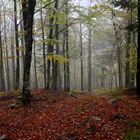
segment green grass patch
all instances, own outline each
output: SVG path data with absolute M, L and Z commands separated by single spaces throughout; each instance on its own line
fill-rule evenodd
M 138 121 L 131 121 L 127 122 L 126 131 L 125 135 L 124 140 L 140 140 L 140 120 Z
M 140 129 L 136 130 L 134 130 L 126 132 L 124 140 L 140 140 Z

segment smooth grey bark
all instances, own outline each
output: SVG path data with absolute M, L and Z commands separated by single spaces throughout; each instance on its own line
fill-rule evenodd
M 42 9 L 40 10 L 41 24 L 42 35 L 43 47 L 43 63 L 44 73 L 43 71 L 44 79 L 44 88 L 47 88 L 47 76 L 46 63 L 46 50 L 45 45 L 46 47 L 45 40 L 44 27 L 43 17 L 42 13 L 43 15 Z
M 3 51 L 2 40 L 2 36 L 1 23 L 1 19 L 0 22 L 0 91 L 5 91 L 5 84 L 4 73 L 3 60 Z M 0 10 L 0 17 L 1 15 L 1 8 Z
M 36 45 L 34 40 L 34 70 L 35 82 L 35 88 L 38 89 L 38 84 L 37 73 L 36 60 L 36 50 L 35 49 Z
M 58 86 L 57 83 L 58 85 L 58 71 L 59 63 L 57 60 L 53 62 L 52 79 L 53 77 L 52 84 L 52 88 L 55 90 L 57 90 Z M 57 23 L 58 19 L 57 17 L 56 19 L 55 23 L 56 21 L 55 26 L 55 34 L 56 34 L 55 38 L 57 41 L 55 47 L 56 47 L 55 50 L 56 50 L 55 54 L 58 55 L 59 53 L 59 33 L 58 35 L 59 31 L 59 24 Z M 57 13 L 59 6 L 59 0 L 55 0 L 55 5 L 54 6 L 55 10 L 56 10 L 54 14 Z
M 64 30 L 63 37 L 63 56 L 66 57 L 66 49 L 65 47 L 66 43 L 65 36 L 65 32 Z M 63 77 L 64 75 L 64 81 L 63 79 L 64 85 L 64 90 L 66 90 L 66 66 L 65 62 L 63 66 L 64 68 L 64 73 Z
M 81 70 L 81 91 L 83 91 L 83 80 L 84 82 L 83 75 L 83 45 L 82 32 L 82 26 L 80 22 L 80 56 Z
M 121 47 L 118 43 L 117 50 L 118 64 L 118 71 L 119 85 L 119 89 L 120 91 L 123 87 L 122 78 L 122 52 Z
M 16 76 L 15 75 L 16 70 L 15 65 L 15 50 L 14 43 L 14 39 L 15 38 L 11 37 L 11 52 L 12 60 L 11 58 L 12 64 L 12 79 L 13 89 L 15 89 Z
M 10 91 L 10 80 L 9 67 L 9 60 L 8 47 L 7 34 L 6 29 L 7 31 L 6 25 L 5 12 L 3 16 L 4 16 L 4 39 L 5 47 L 6 61 L 6 79 L 7 87 L 7 91 Z
M 92 34 L 91 33 L 91 28 L 89 24 L 88 31 L 89 32 L 88 39 L 88 91 L 91 91 L 91 85 L 92 81 L 91 76 L 92 78 L 91 69 L 91 53 L 92 55 L 91 46 L 91 38 Z

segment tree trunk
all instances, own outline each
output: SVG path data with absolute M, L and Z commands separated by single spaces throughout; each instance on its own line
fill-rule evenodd
M 5 91 L 5 85 L 4 74 L 3 61 L 3 52 L 2 41 L 2 37 L 1 32 L 2 34 L 1 27 L 1 19 L 0 22 L 0 91 Z M 0 10 L 0 17 L 1 15 L 1 8 Z
M 83 91 L 83 47 L 82 34 L 82 26 L 80 22 L 80 56 L 81 70 L 81 91 Z
M 45 74 L 47 74 L 46 69 L 46 54 L 45 43 L 44 30 L 44 25 L 43 20 L 42 9 L 40 10 L 41 24 L 42 34 L 43 48 L 43 61 L 44 73 L 43 71 L 44 77 L 44 88 L 47 88 L 47 78 L 46 80 L 47 75 Z
M 33 20 L 36 3 L 36 0 L 25 0 L 27 1 L 22 0 L 22 5 L 23 21 L 24 29 L 25 35 L 24 33 L 25 43 L 25 55 L 24 66 L 23 79 L 22 96 L 25 100 L 26 98 L 26 103 L 30 103 L 30 96 L 31 98 L 30 89 L 30 82 L 29 84 L 30 78 L 30 71 L 32 56 L 32 48 L 33 36 L 32 38 L 33 34 Z
M 66 65 L 66 71 L 67 69 L 66 78 L 66 91 L 70 91 L 70 73 L 69 62 L 67 62 Z M 65 33 L 66 37 L 65 35 L 66 41 L 66 57 L 69 61 L 69 32 L 68 28 L 66 28 L 66 35 Z M 68 0 L 66 0 L 66 4 L 65 2 L 66 6 L 66 18 L 67 16 L 66 23 L 66 27 L 69 27 L 68 26 L 68 13 L 69 15 L 68 6 Z
M 88 91 L 91 91 L 91 81 L 92 83 L 91 78 L 91 52 L 92 54 L 91 49 L 91 29 L 89 24 L 88 33 L 89 31 L 89 35 L 88 38 L 89 36 L 88 45 Z
M 15 75 L 15 50 L 14 43 L 14 39 L 15 38 L 11 37 L 11 51 L 12 61 L 11 59 L 12 63 L 12 77 L 13 89 L 15 89 L 16 76 Z
M 126 36 L 126 58 L 127 62 L 126 62 L 125 77 L 125 87 L 127 88 L 131 87 L 130 86 L 131 80 L 130 82 L 131 78 L 130 80 L 131 76 L 130 63 L 130 50 L 132 39 L 131 31 L 128 30 Z M 131 13 L 131 18 L 129 15 L 128 20 L 128 26 L 132 24 L 132 10 Z
M 120 91 L 123 87 L 122 80 L 122 57 L 121 52 L 122 54 L 121 50 L 122 52 L 121 47 L 118 42 L 117 50 L 118 64 L 118 71 L 119 85 L 119 89 Z
M 7 91 L 10 91 L 10 80 L 9 67 L 9 61 L 8 48 L 8 44 L 7 46 L 8 42 L 7 39 L 7 35 L 6 28 L 7 30 L 6 26 L 6 22 L 5 15 L 4 13 L 4 38 L 5 44 L 6 58 L 6 75 L 7 87 Z
M 19 44 L 18 35 L 18 31 L 17 16 L 17 4 L 16 0 L 14 0 L 14 17 L 15 31 L 15 36 L 16 50 L 16 84 L 14 88 L 17 89 L 19 88 L 20 74 L 20 69 L 19 54 Z
M 137 77 L 136 75 L 137 79 L 136 78 L 137 86 L 137 94 L 140 95 L 140 1 L 138 0 L 138 36 L 137 40 L 138 38 L 137 42 L 138 40 L 137 54 Z
M 53 35 L 53 24 L 54 18 L 51 13 L 51 10 L 50 12 L 50 16 L 51 16 L 49 20 L 51 21 L 49 21 L 50 23 L 49 24 L 50 28 L 49 26 L 50 32 L 49 30 L 49 35 L 48 40 L 49 38 L 48 49 L 48 55 L 52 55 L 53 53 L 53 49 L 54 51 L 52 43 Z M 51 83 L 51 61 L 49 60 L 47 60 L 47 67 L 48 65 L 47 72 L 47 77 L 48 75 L 47 82 L 47 89 L 50 89 Z
M 53 76 L 52 84 L 52 88 L 55 90 L 57 90 L 58 78 L 58 70 L 59 64 L 58 66 L 58 61 L 55 61 L 53 64 L 53 71 L 52 78 Z M 59 24 L 57 23 L 58 19 L 56 16 L 55 30 L 56 37 L 54 38 L 57 40 L 56 45 L 56 55 L 58 55 L 59 51 Z M 58 6 L 59 1 L 57 0 L 55 0 L 55 6 L 54 6 L 56 11 L 55 14 L 58 10 L 58 8 L 59 4 Z
M 38 86 L 37 73 L 36 62 L 36 55 L 35 44 L 35 40 L 34 43 L 34 70 L 35 82 L 35 87 L 37 90 Z

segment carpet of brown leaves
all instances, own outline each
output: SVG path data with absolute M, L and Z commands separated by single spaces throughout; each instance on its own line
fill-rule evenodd
M 22 107 L 14 109 L 9 109 L 9 104 L 14 103 L 15 99 L 11 99 L 3 101 L 0 101 L 0 136 L 3 135 L 9 136 L 8 137 L 13 140 L 124 140 L 125 125 L 127 121 L 136 120 L 140 120 L 140 100 L 135 99 L 131 96 L 125 95 L 121 96 L 121 100 L 117 101 L 117 108 L 111 103 L 112 97 L 108 96 L 95 96 L 88 94 L 78 95 L 77 98 L 68 96 L 64 96 L 65 94 L 56 93 L 54 94 L 44 90 L 39 90 L 37 91 L 33 91 L 34 98 L 30 106 L 26 107 Z

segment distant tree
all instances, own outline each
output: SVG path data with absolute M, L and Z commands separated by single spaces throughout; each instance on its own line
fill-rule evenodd
M 82 24 L 80 22 L 80 56 L 81 70 L 81 91 L 83 91 L 83 80 L 84 82 L 83 75 L 83 45 L 82 32 Z
M 7 91 L 10 91 L 10 76 L 9 65 L 10 67 L 9 62 L 9 56 L 8 49 L 9 51 L 8 42 L 7 33 L 7 29 L 6 22 L 7 24 L 6 19 L 6 15 L 4 12 L 3 16 L 4 22 L 4 39 L 5 47 L 5 51 L 6 65 L 6 77 L 7 87 Z
M 92 56 L 91 47 L 91 43 L 92 31 L 91 27 L 89 24 L 88 30 L 89 34 L 88 35 L 88 91 L 91 91 L 91 82 L 92 84 L 91 75 L 91 66 L 92 68 L 91 63 L 91 54 Z
M 44 73 L 43 71 L 44 77 L 44 87 L 47 88 L 47 80 L 46 77 L 47 79 L 46 74 L 47 74 L 46 67 L 46 50 L 45 46 L 46 46 L 45 42 L 45 38 L 44 27 L 43 14 L 43 12 L 42 7 L 40 11 L 41 25 L 42 35 L 43 49 L 43 65 Z
M 1 18 L 2 19 L 1 16 L 3 16 L 1 15 L 1 9 L 0 9 L 0 91 L 4 91 L 5 90 L 5 80 L 4 80 L 4 68 L 3 68 L 3 46 L 2 46 L 2 29 L 1 29 L 1 24 L 2 24 Z M 0 7 L 1 8 L 1 7 Z

